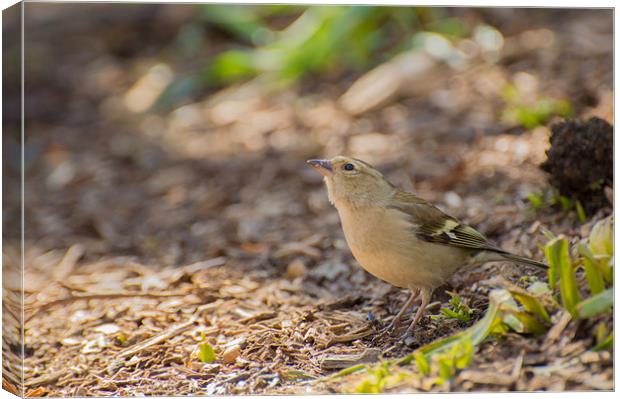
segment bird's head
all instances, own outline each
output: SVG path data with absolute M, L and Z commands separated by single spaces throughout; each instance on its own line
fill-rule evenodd
M 379 171 L 369 164 L 361 160 L 344 156 L 337 156 L 329 160 L 308 160 L 307 162 L 324 176 L 330 202 L 337 206 L 346 202 L 355 205 L 361 205 L 381 202 L 389 197 L 395 189 L 393 185 L 387 181 Z

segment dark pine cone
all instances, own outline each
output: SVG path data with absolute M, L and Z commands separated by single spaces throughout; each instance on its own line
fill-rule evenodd
M 556 187 L 562 195 L 580 201 L 588 213 L 594 212 L 598 209 L 609 204 L 604 192 L 604 186 L 613 186 L 613 127 L 603 119 L 593 117 L 588 122 L 572 121 L 560 122 L 552 126 L 551 147 L 546 153 L 548 159 L 541 165 L 542 169 L 550 174 L 549 180 L 552 186 Z

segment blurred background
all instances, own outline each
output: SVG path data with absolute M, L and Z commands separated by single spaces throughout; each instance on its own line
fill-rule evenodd
M 535 203 L 549 183 L 538 166 L 544 159 L 552 123 L 561 119 L 599 117 L 612 123 L 613 74 L 612 53 L 613 14 L 611 10 L 445 8 L 354 6 L 86 4 L 25 3 L 25 149 L 26 287 L 33 301 L 43 301 L 51 281 L 63 281 L 74 272 L 75 258 L 88 262 L 123 256 L 154 268 L 175 267 L 222 256 L 227 257 L 229 271 L 248 270 L 264 278 L 315 271 L 324 296 L 374 283 L 361 270 L 348 268 L 353 261 L 341 236 L 336 211 L 329 205 L 320 176 L 305 166 L 305 159 L 348 154 L 375 164 L 396 184 L 413 191 L 472 224 L 508 250 L 540 257 L 535 241 L 517 232 L 536 221 Z M 4 161 L 4 262 L 18 264 L 19 215 L 19 69 L 5 64 Z M 573 227 L 576 219 L 550 212 L 542 224 L 556 233 Z M 127 274 L 106 279 L 107 289 L 127 288 Z M 5 57 L 19 54 L 18 40 L 4 46 Z M 20 26 L 4 23 L 4 35 L 18 36 Z M 76 279 L 73 285 L 104 284 Z
M 416 189 L 461 216 L 475 208 L 474 198 L 482 184 L 510 203 L 523 199 L 539 182 L 526 176 L 527 168 L 498 170 L 497 166 L 515 166 L 530 156 L 541 159 L 552 118 L 600 116 L 612 123 L 612 13 L 606 10 L 429 8 L 258 5 L 40 4 L 26 4 L 25 70 L 26 78 L 26 237 L 44 248 L 63 248 L 80 240 L 90 256 L 114 253 L 133 254 L 168 265 L 229 251 L 224 241 L 264 242 L 326 229 L 326 224 L 309 225 L 304 216 L 324 215 L 326 201 L 318 179 L 303 163 L 306 158 L 349 154 L 377 164 L 397 183 Z M 11 155 L 18 142 L 8 129 L 4 135 L 8 174 L 18 171 L 18 158 Z M 16 238 L 17 213 L 5 208 L 5 234 Z M 17 83 L 19 70 L 5 71 Z M 5 119 L 18 121 L 18 113 L 7 113 Z

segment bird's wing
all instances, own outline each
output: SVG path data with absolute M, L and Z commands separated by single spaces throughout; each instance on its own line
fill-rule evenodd
M 443 212 L 439 209 L 426 201 L 411 194 L 403 191 L 398 191 L 394 196 L 390 202 L 389 207 L 405 213 L 410 217 L 416 234 L 420 239 L 434 243 L 448 245 L 477 250 L 490 250 L 495 252 L 506 253 L 503 250 L 493 245 L 487 240 L 485 236 L 470 226 L 460 222 L 455 218 Z

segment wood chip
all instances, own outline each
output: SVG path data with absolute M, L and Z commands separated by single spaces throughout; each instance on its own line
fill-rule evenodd
M 568 311 L 563 310 L 558 320 L 551 328 L 548 332 L 542 347 L 544 351 L 547 349 L 558 340 L 562 333 L 568 325 L 572 319 L 572 317 Z
M 361 353 L 326 355 L 320 359 L 320 367 L 323 369 L 341 369 L 360 364 L 376 362 L 381 354 L 381 350 L 377 348 L 367 348 Z
M 84 247 L 79 244 L 73 244 L 67 251 L 62 259 L 57 266 L 52 269 L 52 276 L 53 280 L 58 281 L 62 281 L 66 279 L 73 271 L 76 265 L 78 260 L 81 258 L 85 251 Z
M 233 364 L 241 353 L 241 349 L 239 345 L 233 345 L 224 351 L 222 355 L 222 361 L 226 364 Z
M 368 326 L 366 326 L 353 332 L 348 334 L 336 336 L 331 338 L 328 342 L 326 346 L 330 346 L 336 343 L 343 343 L 353 341 L 359 339 L 364 338 L 373 334 L 375 332 Z
M 117 358 L 123 358 L 131 356 L 161 342 L 185 331 L 191 327 L 195 323 L 195 318 L 192 318 L 186 322 L 179 325 L 175 326 L 156 335 L 144 341 L 134 345 L 122 351 L 117 354 Z
M 459 373 L 458 380 L 463 381 L 470 381 L 474 383 L 481 384 L 499 385 L 508 387 L 515 383 L 515 379 L 510 375 L 490 371 L 468 370 L 466 369 Z
M 30 379 L 24 382 L 24 387 L 33 387 L 52 383 L 58 380 L 63 375 L 72 372 L 65 370 L 55 371 L 45 375 L 35 378 Z

